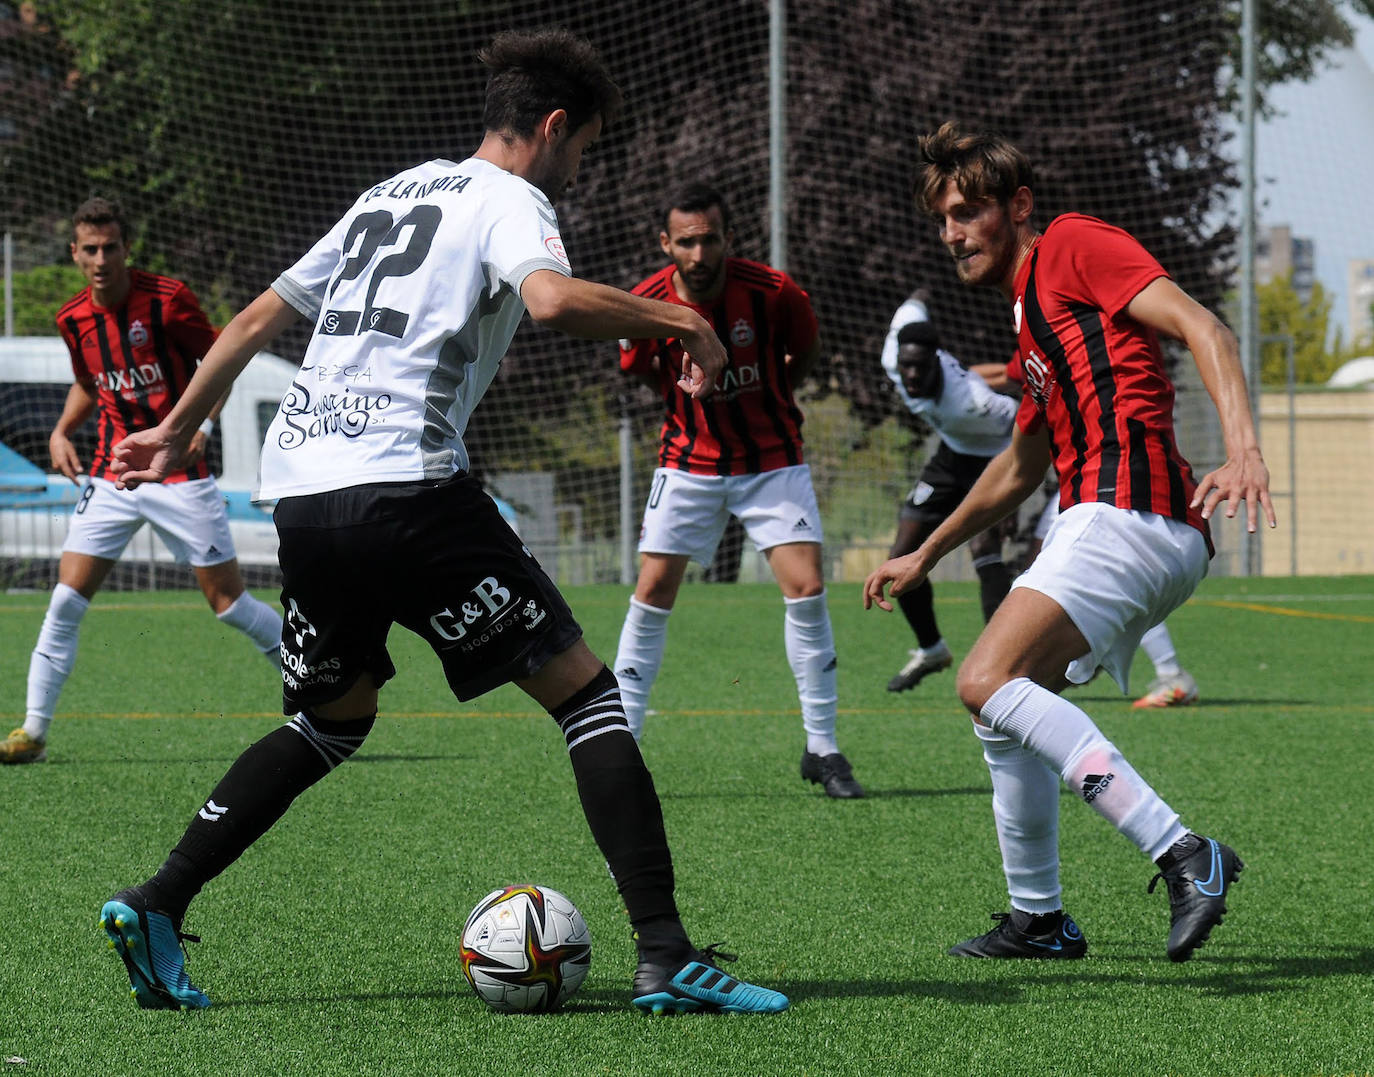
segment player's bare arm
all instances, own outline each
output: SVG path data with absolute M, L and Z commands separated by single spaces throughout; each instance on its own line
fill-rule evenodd
M 723 347 L 708 323 L 686 306 L 644 298 L 609 286 L 562 275 L 551 270 L 537 270 L 526 277 L 520 294 L 532 318 L 540 324 L 578 338 L 602 340 L 666 337 L 680 339 L 684 349 L 684 368 L 677 384 L 694 398 L 702 398 L 713 392 L 715 381 L 727 362 Z
M 71 439 L 71 433 L 80 427 L 96 409 L 98 400 L 94 382 L 77 380 L 70 388 L 61 414 L 50 435 L 49 448 L 53 466 L 74 483 L 79 483 L 82 468 L 78 453 Z
M 1021 396 L 1019 383 L 1007 376 L 1007 363 L 980 363 L 969 365 L 968 370 L 982 378 L 989 388 L 1000 394 L 1016 397 Z
M 1227 458 L 1223 465 L 1201 478 L 1191 505 L 1200 508 L 1204 519 L 1210 518 L 1220 501 L 1226 503 L 1225 517 L 1234 518 L 1242 500 L 1246 503 L 1247 529 L 1255 532 L 1261 506 L 1270 528 L 1277 524 L 1269 492 L 1269 474 L 1261 454 L 1235 335 L 1211 312 L 1203 307 L 1167 278 L 1159 278 L 1147 285 L 1127 306 L 1127 314 L 1160 333 L 1183 342 L 1191 352 L 1204 384 L 1218 411 Z
M 814 368 L 821 351 L 821 344 L 819 335 L 805 351 L 795 354 L 788 353 L 785 360 L 789 383 L 795 388 L 801 384 Z
M 302 315 L 269 288 L 230 321 L 208 352 L 179 400 L 159 426 L 132 434 L 115 446 L 112 470 L 118 477 L 116 481 L 121 488 L 135 488 L 143 482 L 158 482 L 186 460 L 188 449 L 202 422 L 226 398 L 234 380 L 255 354 Z
M 945 554 L 1001 521 L 1038 488 L 1051 461 L 1047 431 L 1028 435 L 1014 427 L 1010 446 L 991 461 L 955 511 L 912 553 L 887 561 L 866 578 L 863 594 L 864 609 L 871 608 L 875 604 L 888 612 L 894 608 L 884 593 L 889 583 L 894 597 L 920 584 Z
M 203 422 L 193 436 L 188 446 L 184 463 L 188 467 L 193 465 L 201 459 L 209 449 L 210 437 L 205 431 Z M 229 395 L 227 391 L 213 407 L 207 417 L 207 422 L 213 422 L 217 420 L 227 401 Z

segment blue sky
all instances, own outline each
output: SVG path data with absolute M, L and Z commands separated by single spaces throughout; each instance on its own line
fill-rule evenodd
M 1260 227 L 1289 224 L 1295 235 L 1314 239 L 1317 277 L 1333 297 L 1332 318 L 1348 335 L 1347 262 L 1353 258 L 1374 258 L 1374 20 L 1347 12 L 1358 33 L 1355 48 L 1331 54 L 1331 62 L 1312 82 L 1276 87 L 1269 98 L 1282 114 L 1257 129 L 1256 156 Z

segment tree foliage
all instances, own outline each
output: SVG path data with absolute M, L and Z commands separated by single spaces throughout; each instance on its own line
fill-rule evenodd
M 58 264 L 67 258 L 61 221 L 91 192 L 122 198 L 138 221 L 134 260 L 188 281 L 212 306 L 244 304 L 305 250 L 370 183 L 429 156 L 462 157 L 479 142 L 483 73 L 474 55 L 498 28 L 557 20 L 597 42 L 625 90 L 629 112 L 592 153 L 559 217 L 579 273 L 627 287 L 663 263 L 655 241 L 666 191 L 685 178 L 709 178 L 730 194 L 741 254 L 767 258 L 768 11 L 760 0 L 722 0 L 655 7 L 635 0 L 584 0 L 561 5 L 385 0 L 87 0 L 39 5 L 41 27 L 0 37 L 24 94 L 24 123 L 0 156 L 0 216 Z M 1070 209 L 1096 214 L 1132 231 L 1197 299 L 1216 308 L 1232 272 L 1235 234 L 1225 208 L 1235 176 L 1224 129 L 1225 83 L 1238 66 L 1238 1 L 1216 6 L 1188 0 L 991 0 L 958 11 L 930 0 L 839 0 L 789 5 L 788 166 L 789 269 L 815 300 L 826 348 L 819 379 L 872 421 L 891 411 L 875 359 L 892 310 L 918 284 L 929 288 L 949 346 L 968 361 L 1001 360 L 1013 344 L 1001 299 L 959 286 L 930 226 L 914 218 L 910 196 L 915 136 L 950 117 L 1018 139 L 1037 164 L 1037 221 Z M 491 399 L 469 430 L 476 442 L 524 416 L 522 402 L 539 392 L 545 426 L 576 422 L 620 392 L 647 424 L 658 408 L 620 378 L 611 352 L 530 328 L 520 334 Z M 1331 48 L 1350 43 L 1336 0 L 1262 0 L 1264 82 L 1311 77 Z
M 1374 0 L 1276 0 L 1260 0 L 1257 17 L 1260 38 L 1257 53 L 1258 81 L 1262 89 L 1290 82 L 1307 82 L 1316 75 L 1335 49 L 1350 47 L 1354 41 L 1354 33 L 1343 7 L 1374 19 Z M 1235 101 L 1240 64 L 1239 42 L 1240 12 L 1237 3 L 1231 13 L 1231 22 L 1236 34 L 1230 86 L 1231 100 Z M 1260 107 L 1265 112 L 1263 96 L 1261 92 Z
M 85 278 L 75 264 L 40 266 L 33 269 L 16 273 L 13 278 L 14 321 L 12 330 L 16 336 L 55 336 L 58 332 L 55 316 L 59 308 L 86 285 Z
M 1276 338 L 1262 341 L 1260 371 L 1262 385 L 1286 385 L 1289 341 L 1292 347 L 1296 384 L 1324 384 L 1341 365 L 1359 354 L 1358 348 L 1346 346 L 1339 328 L 1332 336 L 1330 329 L 1331 298 L 1319 281 L 1313 283 L 1310 296 L 1304 301 L 1293 287 L 1291 273 L 1258 285 L 1256 290 L 1259 330 L 1261 338 Z

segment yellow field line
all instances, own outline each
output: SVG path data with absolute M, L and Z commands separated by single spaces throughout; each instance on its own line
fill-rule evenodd
M 131 603 L 107 602 L 98 599 L 90 607 L 89 613 L 112 611 L 152 611 L 209 609 L 208 603 L 203 600 L 159 603 Z M 41 612 L 47 608 L 47 597 L 38 596 L 41 600 L 41 604 L 25 605 L 0 605 L 0 613 L 26 613 Z
M 204 599 L 197 597 L 153 603 L 123 602 L 101 598 L 92 604 L 90 612 L 108 611 L 113 612 L 140 611 L 195 610 L 208 608 Z M 1362 601 L 1374 601 L 1374 593 L 1300 595 L 1302 594 L 1257 595 L 1253 598 L 1282 601 L 1320 603 Z M 35 593 L 31 595 L 0 595 L 0 613 L 29 613 L 45 610 L 48 603 L 47 593 Z M 1224 606 L 1274 613 L 1290 612 L 1300 616 L 1321 616 L 1302 614 L 1248 600 L 1234 600 L 1222 597 L 1193 596 L 1188 604 Z M 621 599 L 607 600 L 576 596 L 576 605 L 602 607 L 621 604 Z M 734 599 L 721 593 L 712 600 L 715 605 L 752 605 L 752 598 Z M 941 603 L 964 604 L 980 601 L 976 595 L 949 595 L 941 597 Z M 7 597 L 14 599 L 32 599 L 32 604 L 22 601 L 11 603 L 3 601 Z M 276 595 L 273 591 L 268 603 L 275 604 Z M 1356 620 L 1366 621 L 1372 619 L 1356 616 Z
M 164 721 L 230 719 L 274 719 L 285 721 L 284 716 L 277 712 L 214 712 L 191 711 L 170 713 L 148 712 L 70 712 L 61 714 L 62 719 L 126 720 L 159 720 Z M 383 707 L 380 719 L 426 719 L 547 718 L 543 711 L 426 712 L 388 711 Z M 959 717 L 962 710 L 952 701 L 949 706 L 928 705 L 905 708 L 840 708 L 839 714 L 852 717 L 904 715 L 913 716 L 944 715 Z M 767 709 L 674 709 L 657 717 L 663 718 L 728 717 L 794 717 L 799 713 Z M 1276 706 L 1257 701 L 1255 705 L 1285 712 L 1300 711 L 1319 704 L 1287 704 Z M 1346 703 L 1341 708 L 1346 711 L 1374 712 L 1374 703 L 1369 705 Z
M 1194 604 L 1250 611 L 1283 616 L 1335 621 L 1374 624 L 1374 617 L 1360 615 L 1338 614 L 1299 610 L 1283 607 L 1271 606 L 1258 603 L 1208 599 L 1193 599 Z
M 61 718 L 92 719 L 180 720 L 235 719 L 287 719 L 279 712 L 222 712 L 186 711 L 182 712 L 63 712 Z M 540 710 L 518 711 L 455 711 L 433 712 L 389 711 L 382 707 L 381 718 L 453 719 L 486 718 L 548 718 L 547 713 Z M 799 712 L 771 709 L 674 709 L 663 717 L 707 717 L 730 716 L 748 717 L 797 716 Z M 839 715 L 862 717 L 911 714 L 957 713 L 961 708 L 952 701 L 948 707 L 936 706 L 880 709 L 874 708 L 840 708 Z

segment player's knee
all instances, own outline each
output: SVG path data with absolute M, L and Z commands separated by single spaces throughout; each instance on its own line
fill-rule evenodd
M 658 609 L 668 610 L 672 608 L 675 601 L 678 589 L 676 585 L 669 585 L 661 581 L 650 581 L 637 589 L 634 597 L 645 605 Z
M 221 564 L 197 569 L 196 574 L 202 593 L 214 613 L 219 616 L 229 609 L 246 590 L 236 561 L 232 560 Z
M 360 748 L 373 727 L 377 716 L 375 712 L 358 717 L 343 719 L 327 719 L 320 717 L 312 708 L 304 708 L 286 724 L 301 735 L 317 750 L 328 767 L 332 769 L 349 758 Z
M 220 592 L 211 593 L 207 592 L 204 596 L 214 615 L 221 618 L 228 613 L 238 599 L 239 595 L 230 595 Z
M 646 605 L 659 609 L 670 610 L 674 605 L 686 567 L 686 558 L 681 559 L 658 556 L 644 555 L 634 595 L 637 600 Z
M 825 585 L 822 579 L 817 578 L 813 580 L 805 580 L 794 582 L 784 590 L 784 597 L 794 602 L 820 597 L 825 593 Z
M 924 520 L 901 519 L 898 530 L 888 554 L 889 558 L 903 556 L 915 551 L 934 529 L 934 525 Z
M 963 662 L 956 677 L 956 691 L 962 703 L 975 717 L 979 715 L 989 698 L 1010 679 L 1002 670 L 981 660 L 976 653 Z

